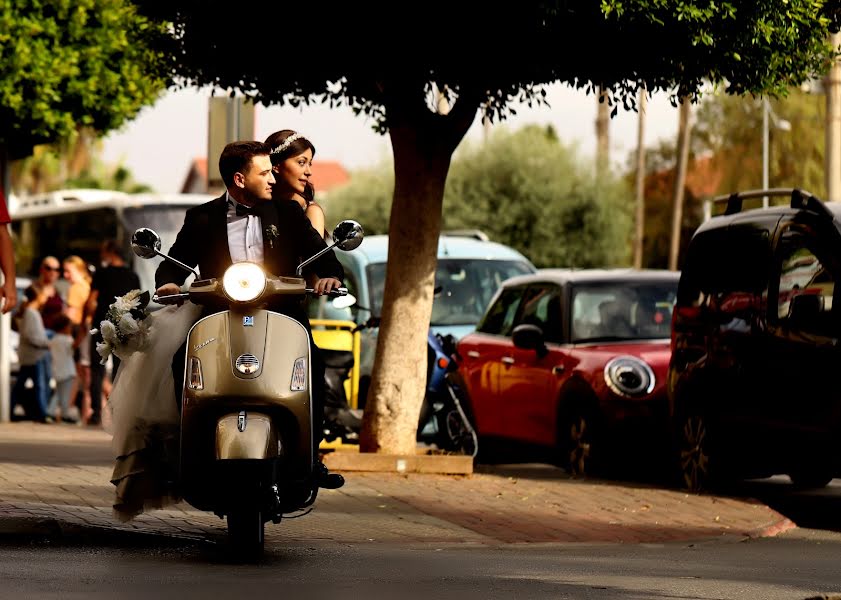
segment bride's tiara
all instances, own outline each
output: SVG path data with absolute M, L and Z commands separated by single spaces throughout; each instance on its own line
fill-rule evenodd
M 293 133 L 286 138 L 281 144 L 272 149 L 270 153 L 271 155 L 280 154 L 287 150 L 293 142 L 294 142 L 305 137 L 299 133 Z

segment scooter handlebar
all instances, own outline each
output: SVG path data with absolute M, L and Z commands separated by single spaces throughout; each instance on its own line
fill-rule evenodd
M 330 291 L 326 295 L 330 297 L 339 297 L 348 295 L 348 290 L 344 287 L 340 287 Z M 312 288 L 306 288 L 306 292 L 313 295 L 316 291 Z
M 187 292 L 182 292 L 182 293 L 166 295 L 160 295 L 160 296 L 156 294 L 152 296 L 152 301 L 156 303 L 164 305 L 168 305 L 179 304 L 184 302 L 190 298 L 190 294 Z
M 180 304 L 190 299 L 190 292 L 183 292 L 178 294 L 160 295 L 156 294 L 152 296 L 152 301 L 159 304 L 166 305 Z M 348 292 L 347 288 L 341 287 L 327 293 L 328 296 L 333 297 L 347 296 Z M 311 288 L 307 288 L 306 293 L 314 294 L 315 290 Z

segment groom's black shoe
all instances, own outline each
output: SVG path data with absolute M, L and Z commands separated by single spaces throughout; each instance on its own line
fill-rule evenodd
M 315 466 L 315 480 L 318 487 L 326 489 L 336 489 L 340 488 L 345 484 L 345 480 L 342 475 L 335 473 L 330 473 L 326 466 L 320 462 Z

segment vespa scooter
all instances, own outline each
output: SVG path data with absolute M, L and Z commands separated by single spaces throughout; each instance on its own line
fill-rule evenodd
M 265 522 L 279 523 L 282 517 L 306 509 L 315 502 L 319 487 L 314 444 L 310 343 L 306 328 L 299 321 L 265 308 L 272 300 L 309 293 L 301 269 L 334 247 L 347 251 L 357 248 L 363 239 L 363 228 L 355 221 L 342 221 L 333 232 L 334 243 L 299 265 L 295 277 L 277 276 L 265 272 L 258 263 L 238 262 L 228 268 L 221 279 L 195 279 L 185 293 L 153 298 L 160 304 L 188 301 L 218 310 L 195 323 L 188 333 L 181 410 L 179 489 L 184 499 L 197 509 L 210 511 L 227 520 L 229 538 L 237 553 L 250 559 L 262 555 Z M 160 256 L 196 274 L 190 267 L 160 252 L 161 238 L 151 229 L 142 228 L 133 233 L 132 248 L 142 259 Z M 341 288 L 331 295 L 345 295 L 348 290 Z

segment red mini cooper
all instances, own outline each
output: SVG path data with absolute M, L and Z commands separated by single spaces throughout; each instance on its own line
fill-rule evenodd
M 479 450 L 504 446 L 550 449 L 553 461 L 579 476 L 621 463 L 614 459 L 646 454 L 643 449 L 659 448 L 653 441 L 668 443 L 666 376 L 670 355 L 671 316 L 679 278 L 678 272 L 647 270 L 573 270 L 547 269 L 510 279 L 502 284 L 474 332 L 462 338 L 457 347 L 460 358 L 457 377 L 466 393 L 467 404 L 479 436 Z

